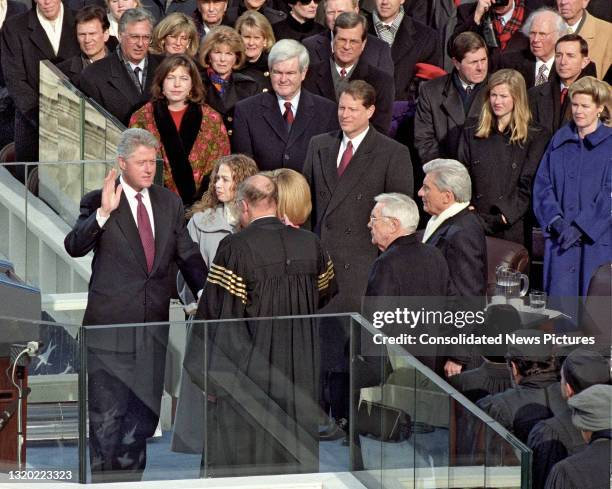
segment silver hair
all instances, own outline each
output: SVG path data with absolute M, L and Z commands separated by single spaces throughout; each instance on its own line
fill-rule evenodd
M 297 57 L 301 74 L 308 68 L 310 60 L 308 52 L 306 48 L 301 43 L 291 39 L 282 39 L 274 44 L 268 55 L 268 66 L 271 71 L 275 64 Z
M 471 178 L 465 166 L 457 160 L 439 158 L 431 161 L 423 165 L 423 171 L 427 174 L 431 174 L 436 186 L 441 191 L 450 191 L 454 196 L 456 202 L 461 203 L 470 202 L 472 193 L 471 186 Z
M 150 25 L 152 30 L 155 24 L 155 20 L 152 14 L 146 9 L 141 7 L 136 8 L 128 9 L 122 15 L 118 23 L 118 33 L 121 34 L 125 31 L 127 25 L 138 22 L 147 21 Z
M 154 148 L 157 150 L 159 147 L 159 142 L 150 132 L 144 129 L 136 128 L 131 128 L 126 130 L 121 134 L 119 142 L 117 146 L 117 156 L 126 159 L 140 146 L 144 146 L 148 148 Z
M 557 34 L 557 39 L 565 34 L 567 30 L 567 26 L 564 20 L 559 13 L 555 10 L 549 7 L 542 7 L 532 12 L 522 26 L 521 31 L 524 35 L 528 37 L 533 23 L 536 18 L 540 15 L 544 13 L 552 14 L 554 17 Z
M 417 205 L 412 198 L 404 194 L 398 193 L 385 193 L 377 195 L 374 199 L 374 201 L 383 205 L 381 212 L 382 216 L 391 217 L 398 220 L 402 229 L 411 234 L 417 229 L 419 221 L 419 213 Z

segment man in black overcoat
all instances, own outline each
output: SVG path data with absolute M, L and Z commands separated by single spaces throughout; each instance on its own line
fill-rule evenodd
M 39 62 L 47 59 L 56 64 L 78 53 L 79 49 L 74 30 L 74 17 L 72 11 L 65 7 L 60 0 L 51 0 L 34 6 L 27 12 L 18 15 L 6 22 L 2 30 L 1 50 L 2 54 L 2 70 L 8 91 L 16 106 L 15 123 L 15 148 L 17 161 L 38 161 Z M 51 38 L 49 32 L 56 32 Z M 59 26 L 54 25 L 59 22 Z
M 301 172 L 309 142 L 313 136 L 331 131 L 338 127 L 337 111 L 336 104 L 305 89 L 302 84 L 308 68 L 308 54 L 305 48 L 296 41 L 287 39 L 277 42 L 272 48 L 268 57 L 273 91 L 252 96 L 237 103 L 234 112 L 234 129 L 232 141 L 233 152 L 246 154 L 254 158 L 260 170 L 273 170 L 279 168 L 289 168 Z
M 333 31 L 334 36 L 332 57 L 324 61 L 311 66 L 304 83 L 306 88 L 316 94 L 336 102 L 343 89 L 351 80 L 364 80 L 374 87 L 376 91 L 376 109 L 371 121 L 372 125 L 381 133 L 388 134 L 391 122 L 394 88 L 394 81 L 391 75 L 367 63 L 362 55 L 367 44 L 367 19 L 361 15 L 350 11 L 339 15 L 336 19 Z
M 154 22 L 152 15 L 146 10 L 142 8 L 128 9 L 122 16 L 119 23 L 119 46 L 108 56 L 88 66 L 82 73 L 80 81 L 80 87 L 84 93 L 93 99 L 127 127 L 131 114 L 142 106 L 150 99 L 152 82 L 155 71 L 162 58 L 156 55 L 148 54 Z
M 465 119 L 478 116 L 482 107 L 488 70 L 488 62 L 487 49 L 484 41 L 478 34 L 471 32 L 464 32 L 455 37 L 451 46 L 451 56 L 454 67 L 453 72 L 445 76 L 423 83 L 419 87 L 419 93 L 415 121 L 415 145 L 422 163 L 426 163 L 436 158 L 457 158 L 457 149 Z
M 173 264 L 177 264 L 194 295 L 203 288 L 206 271 L 206 267 L 197 247 L 186 231 L 184 211 L 180 198 L 171 191 L 153 184 L 159 142 L 148 132 L 141 129 L 128 129 L 121 137 L 117 150 L 121 177 L 116 181 L 116 170 L 111 170 L 105 179 L 103 188 L 89 193 L 82 198 L 77 222 L 65 239 L 65 249 L 70 256 L 78 258 L 94 252 L 87 304 L 83 325 L 122 325 L 132 323 L 168 322 L 169 306 L 174 283 Z M 146 440 L 153 435 L 158 424 L 164 379 L 168 324 L 147 326 L 85 329 L 80 340 L 86 343 L 87 353 L 86 363 L 88 387 L 89 444 L 92 480 L 109 482 L 140 480 L 146 464 Z
M 332 54 L 332 49 L 333 37 L 332 33 L 335 21 L 338 16 L 345 12 L 350 12 L 359 13 L 359 2 L 356 0 L 327 0 L 324 5 L 327 28 L 327 30 L 316 35 L 306 38 L 302 42 L 308 50 L 312 64 L 328 61 Z M 389 45 L 374 35 L 367 33 L 367 42 L 363 51 L 362 56 L 367 63 L 393 76 L 394 68 L 391 52 Z

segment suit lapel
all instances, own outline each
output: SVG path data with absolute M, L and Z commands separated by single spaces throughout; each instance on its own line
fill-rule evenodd
M 337 187 L 339 179 L 337 173 L 337 157 L 342 139 L 342 131 L 337 131 L 327 140 L 327 144 L 319 149 L 320 163 L 324 182 L 331 196 L 326 208 L 317 213 L 318 217 L 317 228 L 320 228 L 320 223 L 330 205 Z
M 75 39 L 74 26 L 74 18 L 71 10 L 64 6 L 64 13 L 60 40 L 58 52 L 58 57 L 65 59 L 79 52 L 77 48 L 77 43 Z
M 269 92 L 262 100 L 262 114 L 264 119 L 281 140 L 285 142 L 289 136 L 286 124 L 280 112 L 276 96 L 274 92 Z
M 55 59 L 56 55 L 53 50 L 53 48 L 44 30 L 37 17 L 36 9 L 35 7 L 30 10 L 28 24 L 30 31 L 31 29 L 30 39 L 44 55 L 46 59 Z
M 131 100 L 138 100 L 141 96 L 122 63 L 115 53 L 113 56 L 113 61 L 110 66 L 111 70 L 111 76 L 109 80 L 110 84 L 117 90 L 118 94 L 120 94 L 124 97 L 126 104 L 133 105 L 133 102 L 128 102 Z
M 170 231 L 174 229 L 173 223 L 171 221 L 171 217 L 164 207 L 164 203 L 161 198 L 160 191 L 161 190 L 152 185 L 149 189 L 149 193 L 153 212 L 153 217 L 155 225 L 155 258 L 151 274 L 158 268 L 161 259 L 164 255 L 167 244 Z
M 411 19 L 406 13 L 400 25 L 391 49 L 392 59 L 396 65 L 410 50 L 416 44 L 418 40 L 414 38 L 414 31 Z
M 314 112 L 314 104 L 311 96 L 306 90 L 302 89 L 294 122 L 288 137 L 288 146 L 292 145 L 304 132 L 315 115 Z
M 127 242 L 132 250 L 133 254 L 145 273 L 148 273 L 146 259 L 137 226 L 135 221 L 125 194 L 121 194 L 119 207 L 111 214 L 116 217 L 116 221 L 118 226 L 124 235 Z
M 332 67 L 331 64 L 333 62 L 330 57 L 328 60 L 325 60 L 320 64 L 318 72 L 316 74 L 316 82 L 320 95 L 326 98 L 331 100 L 336 101 L 336 94 L 332 78 L 331 71 Z
M 448 78 L 446 85 L 443 92 L 443 99 L 441 105 L 443 109 L 446 113 L 456 124 L 461 125 L 465 122 L 465 115 L 461 98 L 453 83 L 451 74 Z
M 444 221 L 432 234 L 425 243 L 433 246 L 437 246 L 439 242 L 446 234 L 449 228 L 459 216 L 464 215 L 462 214 L 467 211 L 465 209 L 453 216 L 452 216 Z

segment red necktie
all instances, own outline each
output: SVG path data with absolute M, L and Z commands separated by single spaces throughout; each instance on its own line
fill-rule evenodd
M 352 143 L 353 142 L 349 141 L 342 155 L 340 163 L 337 170 L 338 172 L 338 176 L 341 177 L 348 166 L 353 156 L 353 148 Z
M 145 254 L 148 272 L 151 272 L 153 265 L 155 253 L 155 247 L 154 238 L 149 215 L 145 206 L 142 201 L 143 195 L 137 192 L 136 197 L 138 202 L 137 209 L 137 224 L 138 230 Z
M 339 72 L 341 79 L 344 79 L 346 77 L 347 73 L 348 72 L 344 69 L 346 68 L 341 68 L 340 73 Z
M 560 97 L 560 101 L 561 105 L 563 105 L 568 92 L 568 88 L 563 88 L 561 91 Z
M 283 117 L 285 120 L 289 128 L 290 128 L 294 121 L 294 116 L 292 110 L 291 102 L 285 102 L 284 105 L 286 109 L 283 115 Z

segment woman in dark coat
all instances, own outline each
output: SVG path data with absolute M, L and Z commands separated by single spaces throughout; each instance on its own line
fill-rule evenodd
M 485 100 L 478 120 L 469 120 L 466 124 L 459 148 L 459 160 L 465 164 L 472 180 L 472 204 L 482 221 L 487 235 L 524 244 L 526 223 L 531 200 L 533 179 L 549 139 L 550 135 L 545 129 L 532 123 L 527 97 L 525 81 L 518 71 L 508 69 L 496 71 L 489 79 Z
M 549 295 L 563 297 L 566 304 L 568 297 L 586 296 L 590 280 L 599 266 L 612 260 L 612 220 L 610 215 L 612 187 L 612 131 L 609 110 L 612 99 L 610 85 L 591 77 L 584 77 L 570 85 L 569 96 L 571 101 L 572 121 L 556 132 L 543 158 L 534 183 L 534 211 L 546 237 L 544 260 L 544 286 Z
M 261 14 L 255 11 L 247 11 L 238 18 L 236 22 L 235 28 L 242 38 L 245 45 L 246 62 L 244 66 L 240 71 L 241 73 L 249 76 L 257 81 L 261 92 L 266 92 L 272 90 L 270 78 L 270 73 L 268 65 L 268 54 L 275 42 L 275 39 L 272 27 L 267 19 Z
M 233 120 L 234 108 L 237 102 L 258 93 L 259 89 L 257 82 L 248 76 L 237 72 L 244 64 L 246 56 L 244 44 L 239 34 L 232 28 L 225 26 L 217 26 L 211 30 L 200 47 L 199 58 L 200 65 L 203 67 L 202 78 L 206 92 L 205 102 L 222 115 L 224 123 L 231 141 L 233 130 Z

